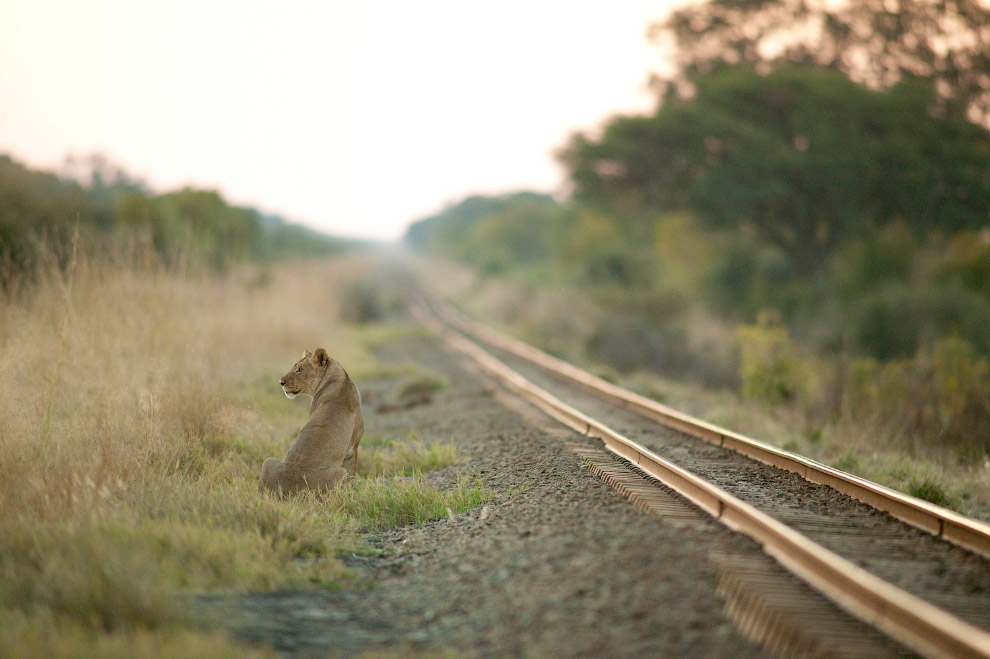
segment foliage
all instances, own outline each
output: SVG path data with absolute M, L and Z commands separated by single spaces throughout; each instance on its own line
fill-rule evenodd
M 914 75 L 929 78 L 938 83 L 940 103 L 952 98 L 961 99 L 971 119 L 990 125 L 990 10 L 979 0 L 859 0 L 844 2 L 788 2 L 784 0 L 712 0 L 683 7 L 649 29 L 652 40 L 667 50 L 676 63 L 674 74 L 662 83 L 685 87 L 686 80 L 721 64 L 749 63 L 767 66 L 797 63 L 838 71 L 857 82 L 873 88 L 888 87 Z
M 990 133 L 966 120 L 961 107 L 950 103 L 940 117 L 929 116 L 935 93 L 930 82 L 909 78 L 882 92 L 866 90 L 839 73 L 797 66 L 785 66 L 763 76 L 749 66 L 725 67 L 693 79 L 697 91 L 691 99 L 667 98 L 653 117 L 618 117 L 608 124 L 599 139 L 576 134 L 560 155 L 575 185 L 577 198 L 599 205 L 621 203 L 620 207 L 669 211 L 691 209 L 716 228 L 750 227 L 764 240 L 782 249 L 795 273 L 822 272 L 829 254 L 845 241 L 867 236 L 875 227 L 899 220 L 918 236 L 934 228 L 947 232 L 983 227 L 990 198 Z
M 844 327 L 852 347 L 861 352 L 883 359 L 889 359 L 913 355 L 921 348 L 942 337 L 954 334 L 959 335 L 978 348 L 982 354 L 990 354 L 990 301 L 985 297 L 961 288 L 934 283 L 911 284 L 899 282 L 878 286 L 857 296 L 851 304 Z
M 77 226 L 84 248 L 102 255 L 112 255 L 148 243 L 165 264 L 177 267 L 205 266 L 215 271 L 224 271 L 234 262 L 249 260 L 271 261 L 277 258 L 325 256 L 344 250 L 344 243 L 274 217 L 264 216 L 254 209 L 231 206 L 216 192 L 188 188 L 157 196 L 97 155 L 89 159 L 88 174 L 82 175 L 73 164 L 70 172 L 84 181 L 29 169 L 5 155 L 0 155 L 0 287 L 6 288 L 43 265 L 40 260 L 50 252 L 63 264 L 67 261 L 74 232 Z
M 978 231 L 964 231 L 952 236 L 934 268 L 934 275 L 937 280 L 947 283 L 955 284 L 990 298 L 990 230 L 985 228 Z
M 741 325 L 737 331 L 740 353 L 740 379 L 744 396 L 756 399 L 771 405 L 806 397 L 808 376 L 785 327 L 771 314 L 763 314 L 755 325 Z
M 495 197 L 471 196 L 433 216 L 414 222 L 408 230 L 404 241 L 410 246 L 424 252 L 453 256 L 495 273 L 506 266 L 532 261 L 546 256 L 548 251 L 546 232 L 547 214 L 558 206 L 552 197 L 528 191 Z
M 208 263 L 217 271 L 225 270 L 231 260 L 241 260 L 254 255 L 252 251 L 256 245 L 260 248 L 261 227 L 259 215 L 253 210 L 231 207 L 216 192 L 186 189 L 154 197 L 132 193 L 121 197 L 118 202 L 118 217 L 121 228 L 135 235 L 147 232 L 155 249 L 169 261 L 174 261 L 182 254 L 194 248 L 206 258 Z
M 85 228 L 107 225 L 107 218 L 100 216 L 99 221 L 85 189 L 76 182 L 62 179 L 54 174 L 28 170 L 5 155 L 0 155 L 0 257 L 3 268 L 0 272 L 1 281 L 34 265 L 36 261 L 35 244 L 40 241 L 49 241 L 61 245 L 67 244 L 71 237 L 73 224 L 77 222 Z
M 895 221 L 881 227 L 869 236 L 849 241 L 836 250 L 831 267 L 833 275 L 842 294 L 848 298 L 870 290 L 883 283 L 908 281 L 913 278 L 920 240 L 902 221 Z
M 939 419 L 944 429 L 951 434 L 967 431 L 978 423 L 980 417 L 986 417 L 988 413 L 987 401 L 990 396 L 990 380 L 987 360 L 978 356 L 971 345 L 961 338 L 952 336 L 936 341 L 932 351 L 932 367 Z M 966 415 L 972 417 L 966 422 Z

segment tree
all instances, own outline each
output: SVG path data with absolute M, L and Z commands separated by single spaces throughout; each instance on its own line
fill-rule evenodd
M 840 72 L 793 65 L 779 68 L 769 75 L 759 75 L 752 66 L 726 66 L 691 78 L 696 93 L 689 99 L 670 96 L 651 117 L 618 117 L 608 124 L 599 139 L 576 134 L 559 156 L 569 171 L 577 199 L 603 204 L 637 205 L 643 213 L 690 209 L 717 228 L 747 227 L 785 251 L 797 273 L 820 273 L 836 245 L 898 219 L 919 235 L 933 230 L 947 232 L 986 226 L 990 204 L 990 132 L 965 120 L 960 104 L 948 103 L 943 117 L 930 118 L 928 108 L 935 95 L 931 82 L 908 77 L 887 91 L 872 91 L 853 83 Z
M 851 79 L 874 89 L 887 88 L 909 76 L 933 79 L 940 102 L 954 97 L 966 106 L 968 119 L 990 127 L 990 11 L 982 0 L 848 0 L 838 3 L 825 0 L 713 0 L 684 7 L 650 28 L 650 38 L 664 49 L 670 49 L 676 64 L 676 72 L 665 80 L 656 79 L 662 86 L 672 83 L 683 91 L 691 89 L 684 82 L 718 64 L 759 63 L 765 69 L 781 63 L 797 63 L 840 70 Z
M 435 215 L 414 222 L 407 231 L 403 241 L 414 249 L 435 254 L 442 254 L 468 261 L 476 261 L 477 254 L 472 254 L 472 250 L 477 247 L 474 235 L 479 225 L 493 216 L 504 214 L 522 214 L 512 222 L 524 225 L 545 213 L 550 214 L 556 209 L 557 203 L 551 196 L 532 192 L 519 192 L 497 196 L 474 195 L 444 209 Z

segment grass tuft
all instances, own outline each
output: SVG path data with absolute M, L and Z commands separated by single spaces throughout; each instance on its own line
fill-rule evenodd
M 912 479 L 907 488 L 908 494 L 946 508 L 955 510 L 959 510 L 962 504 L 961 498 L 952 493 L 944 486 L 931 476 L 926 476 L 921 479 Z
M 427 444 L 417 433 L 411 431 L 405 441 L 387 439 L 374 445 L 360 457 L 359 473 L 366 476 L 393 475 L 406 475 L 438 469 L 456 464 L 460 461 L 453 442 Z
M 329 509 L 341 512 L 354 519 L 361 531 L 380 531 L 413 525 L 459 513 L 481 506 L 491 498 L 491 493 L 478 481 L 460 477 L 455 486 L 448 490 L 439 490 L 430 484 L 418 473 L 410 477 L 376 478 L 357 478 L 351 487 L 335 489 L 329 496 L 327 503 Z

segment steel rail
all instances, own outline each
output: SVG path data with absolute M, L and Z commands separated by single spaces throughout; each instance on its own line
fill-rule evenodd
M 825 485 L 949 542 L 990 558 L 990 525 L 893 489 L 690 416 L 598 378 L 528 344 L 485 327 L 436 298 L 429 300 L 430 308 L 443 319 L 467 334 L 568 379 L 584 388 L 625 408 L 689 435 L 731 450 L 759 461 L 797 474 L 806 480 Z
M 600 439 L 607 449 L 627 460 L 687 498 L 727 526 L 752 538 L 783 567 L 853 615 L 924 655 L 932 657 L 990 657 L 990 633 L 970 625 L 927 602 L 892 585 L 814 542 L 793 529 L 692 473 L 665 459 L 570 406 L 528 380 L 473 342 L 442 323 L 423 305 L 416 307 L 418 318 L 437 332 L 453 347 L 474 360 L 480 367 L 554 418 L 582 434 Z

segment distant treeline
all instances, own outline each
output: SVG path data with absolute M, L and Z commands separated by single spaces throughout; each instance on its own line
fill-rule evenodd
M 216 191 L 186 189 L 157 195 L 97 155 L 82 164 L 86 172 L 82 179 L 29 169 L 6 155 L 0 155 L 0 285 L 5 286 L 31 272 L 41 258 L 65 258 L 77 229 L 82 243 L 89 249 L 115 251 L 138 247 L 152 249 L 166 265 L 204 266 L 221 272 L 234 262 L 245 260 L 270 260 L 282 257 L 315 257 L 343 251 L 347 243 L 251 209 L 229 205 Z
M 769 402 L 795 400 L 808 409 L 868 409 L 857 413 L 900 414 L 896 426 L 990 437 L 990 174 L 990 132 L 967 119 L 965 104 L 938 97 L 931 81 L 909 78 L 880 92 L 855 84 L 839 72 L 792 64 L 761 75 L 751 65 L 721 66 L 693 76 L 691 98 L 669 95 L 652 116 L 616 117 L 597 136 L 575 135 L 560 153 L 574 193 L 567 202 L 528 192 L 496 197 L 472 197 L 410 227 L 405 241 L 416 250 L 463 261 L 488 274 L 509 274 L 535 287 L 545 283 L 578 286 L 610 313 L 598 329 L 583 338 L 588 357 L 623 370 L 643 368 L 735 387 Z M 733 338 L 731 351 L 698 343 L 717 326 L 719 335 Z

